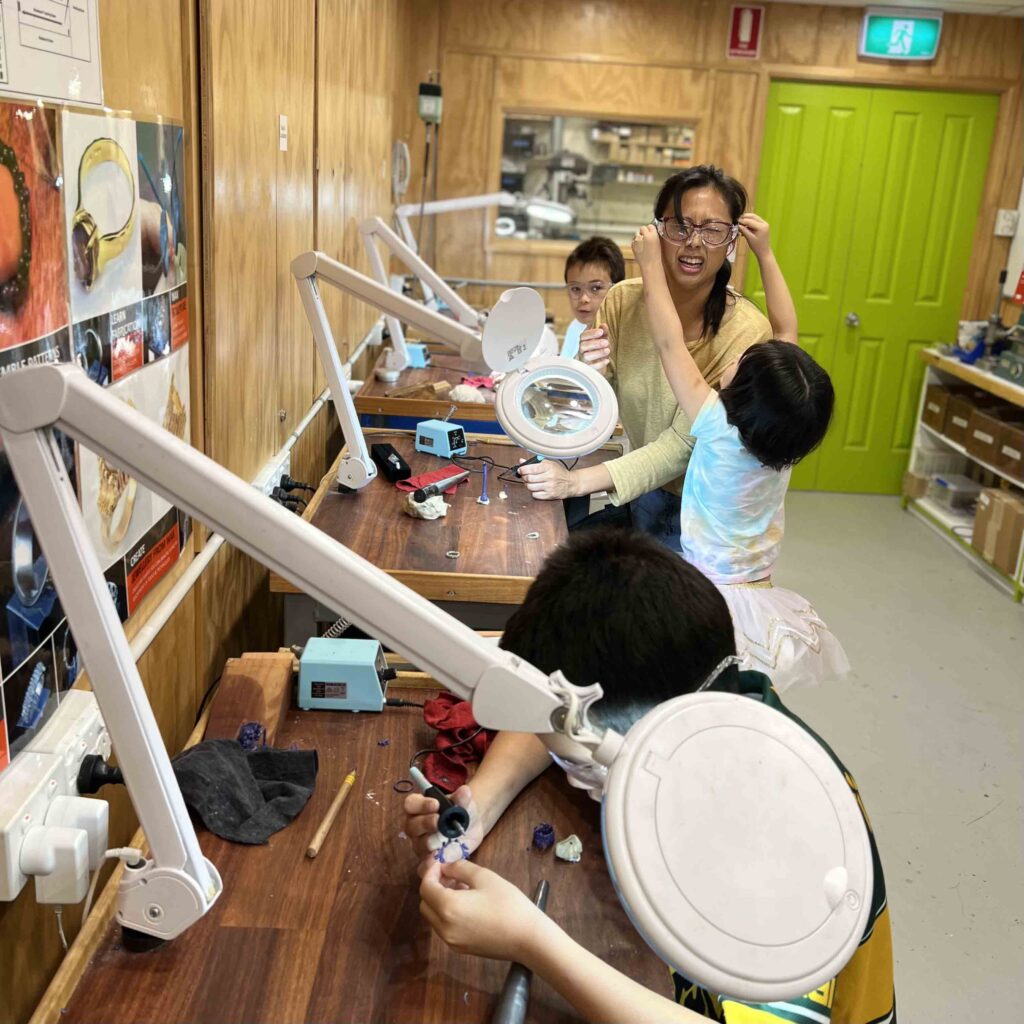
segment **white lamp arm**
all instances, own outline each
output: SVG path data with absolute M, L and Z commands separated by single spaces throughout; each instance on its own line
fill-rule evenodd
M 430 201 L 423 203 L 411 203 L 398 206 L 395 211 L 395 215 L 399 230 L 407 245 L 416 252 L 418 247 L 408 219 L 415 216 L 423 216 L 496 206 L 516 206 L 517 198 L 511 193 L 502 191 L 493 193 Z
M 479 328 L 481 320 L 480 313 L 471 306 L 428 264 L 397 235 L 380 217 L 373 217 L 362 221 L 360 229 L 375 277 L 382 284 L 388 284 L 388 275 L 376 244 L 377 239 L 418 278 L 429 302 L 436 294 L 451 309 L 459 323 L 473 330 Z
M 241 550 L 290 581 L 308 595 L 404 654 L 443 685 L 472 702 L 475 717 L 482 726 L 545 734 L 559 730 L 590 737 L 584 710 L 601 691 L 596 687 L 574 688 L 557 673 L 547 676 L 515 656 L 481 640 L 472 630 L 297 516 L 91 382 L 79 366 L 63 364 L 28 368 L 0 379 L 0 434 L 92 683 L 152 852 L 145 886 L 140 871 L 125 873 L 118 913 L 121 923 L 142 932 L 172 939 L 205 913 L 222 888 L 215 869 L 203 858 L 148 701 L 51 432 L 55 426 L 211 528 Z
M 457 349 L 464 357 L 478 363 L 481 358 L 481 340 L 478 334 L 417 302 L 395 292 L 388 287 L 316 251 L 308 251 L 295 258 L 291 266 L 331 392 L 349 452 L 339 464 L 338 483 L 353 489 L 363 488 L 376 476 L 376 467 L 369 455 L 317 284 L 321 280 L 421 329 L 424 333 Z

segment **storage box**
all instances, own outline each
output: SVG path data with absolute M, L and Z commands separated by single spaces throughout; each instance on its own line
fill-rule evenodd
M 1003 425 L 995 458 L 995 465 L 1000 471 L 1008 474 L 1019 480 L 1024 481 L 1024 424 L 1015 424 L 1009 423 Z
M 944 427 L 949 403 L 952 396 L 951 389 L 943 385 L 935 384 L 927 386 L 921 419 L 925 424 L 941 433 Z
M 960 393 L 952 394 L 947 406 L 947 413 L 942 433 L 951 440 L 963 446 L 966 442 L 970 416 L 974 409 L 989 407 L 997 400 L 981 391 L 973 390 L 968 393 Z
M 933 477 L 929 490 L 930 497 L 952 509 L 968 509 L 976 502 L 983 489 L 981 484 L 962 474 L 950 474 L 946 475 L 938 474 Z
M 964 455 L 946 448 L 932 450 L 920 448 L 914 452 L 911 469 L 916 473 L 929 477 L 937 473 L 964 473 L 968 467 L 968 460 Z
M 969 418 L 965 447 L 971 456 L 994 465 L 999 448 L 1000 441 L 1006 423 L 1024 423 L 1024 410 L 1010 405 L 1002 405 L 986 409 L 974 408 Z
M 902 493 L 903 497 L 910 499 L 916 499 L 924 497 L 927 494 L 931 478 L 928 474 L 916 472 L 912 470 L 908 470 L 903 477 Z
M 1009 577 L 1015 575 L 1024 531 L 1024 499 L 1007 491 L 986 488 L 979 497 L 972 539 L 972 545 L 984 559 Z

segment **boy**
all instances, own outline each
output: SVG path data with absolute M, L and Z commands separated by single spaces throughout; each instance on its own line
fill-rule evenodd
M 595 318 L 608 289 L 625 278 L 625 262 L 619 245 L 608 238 L 596 236 L 582 242 L 571 252 L 566 261 L 564 275 L 570 305 L 575 319 L 590 327 L 594 326 Z
M 575 684 L 601 683 L 606 695 L 590 711 L 595 722 L 623 733 L 654 705 L 698 688 L 735 649 L 732 623 L 723 597 L 701 573 L 652 539 L 632 531 L 613 530 L 578 533 L 550 557 L 506 629 L 501 645 L 548 673 L 560 668 Z M 864 937 L 852 959 L 832 982 L 815 992 L 783 1004 L 750 1005 L 707 990 L 674 973 L 675 1002 L 641 987 L 581 948 L 514 887 L 491 872 L 466 861 L 446 866 L 427 859 L 422 866 L 421 911 L 446 943 L 460 951 L 523 963 L 555 987 L 589 1021 L 724 1021 L 728 1024 L 769 1024 L 782 1021 L 846 1024 L 896 1024 L 891 939 L 883 875 L 871 836 L 875 871 L 872 910 Z M 517 793 L 551 763 L 551 756 L 536 735 L 498 733 L 471 785 L 456 791 L 455 800 L 469 808 L 472 824 L 465 843 L 475 849 Z M 742 694 L 788 714 L 764 675 L 729 668 L 712 684 L 711 689 Z M 428 855 L 436 825 L 436 803 L 417 794 L 406 797 L 407 831 L 421 854 Z M 576 777 L 573 783 L 587 786 L 587 777 Z

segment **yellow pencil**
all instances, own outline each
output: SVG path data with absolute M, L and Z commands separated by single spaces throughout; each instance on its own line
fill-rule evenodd
M 348 774 L 333 801 L 326 815 L 317 830 L 311 843 L 306 852 L 307 857 L 312 858 L 316 857 L 340 810 L 355 782 L 356 773 L 354 769 Z

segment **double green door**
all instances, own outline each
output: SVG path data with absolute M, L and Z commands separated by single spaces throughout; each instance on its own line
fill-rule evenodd
M 797 306 L 801 344 L 831 373 L 837 396 L 835 418 L 823 446 L 794 471 L 795 487 L 850 492 L 898 493 L 911 442 L 923 369 L 918 353 L 923 347 L 955 340 L 998 105 L 996 96 L 878 88 L 774 82 L 770 90 L 756 211 L 770 223 L 774 248 Z M 745 291 L 764 308 L 764 294 L 755 259 L 750 258 Z

